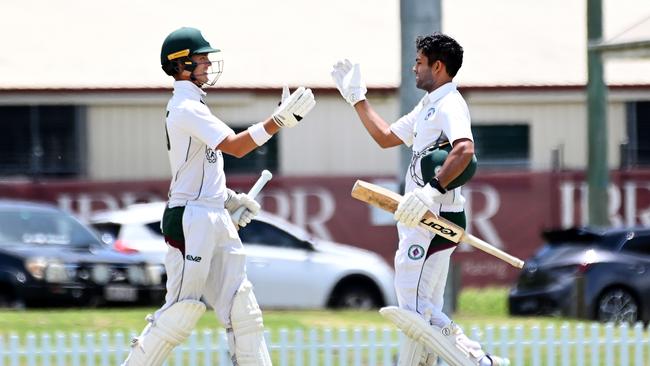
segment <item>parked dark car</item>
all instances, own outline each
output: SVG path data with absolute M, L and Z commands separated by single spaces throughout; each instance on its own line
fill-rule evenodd
M 647 324 L 650 319 L 650 228 L 605 229 L 574 228 L 565 230 L 550 231 L 543 233 L 546 243 L 534 256 L 527 261 L 515 285 L 511 290 L 509 296 L 509 310 L 512 315 L 556 315 L 572 316 L 603 321 L 630 322 L 642 321 Z
M 132 256 L 117 252 L 99 240 L 92 230 L 85 226 L 70 214 L 50 204 L 8 200 L 0 200 L 0 306 L 45 306 L 54 305 L 95 306 L 107 303 L 127 303 L 160 304 L 164 296 L 164 270 L 160 264 L 147 264 L 142 257 Z

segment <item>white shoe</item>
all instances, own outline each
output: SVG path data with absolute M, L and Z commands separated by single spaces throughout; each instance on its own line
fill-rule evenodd
M 481 345 L 477 342 L 470 339 L 465 335 L 463 331 L 457 324 L 452 321 L 449 325 L 442 329 L 444 335 L 445 333 L 445 328 L 448 328 L 451 336 L 452 334 L 455 338 L 456 342 L 462 345 L 466 348 L 470 350 L 480 351 L 482 349 Z
M 488 357 L 492 363 L 492 366 L 509 366 L 510 364 L 510 360 L 507 358 L 505 358 L 493 355 L 486 355 L 487 359 Z
M 469 339 L 458 325 L 453 322 L 443 329 L 443 335 L 446 327 L 449 334 L 454 336 L 457 343 L 462 345 L 473 355 L 478 358 L 487 358 L 491 362 L 491 366 L 506 366 L 510 365 L 509 359 L 493 355 L 485 354 L 482 349 L 481 345 L 476 341 Z M 483 357 L 479 356 L 483 353 L 484 355 Z

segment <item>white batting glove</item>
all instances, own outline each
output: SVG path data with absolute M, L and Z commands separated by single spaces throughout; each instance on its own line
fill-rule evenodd
M 366 86 L 361 76 L 360 67 L 359 63 L 353 64 L 349 60 L 345 59 L 345 60 L 337 62 L 333 67 L 331 74 L 337 88 L 343 97 L 349 104 L 353 106 L 358 102 L 366 99 L 365 95 L 367 91 Z
M 289 97 L 291 93 L 287 85 L 284 85 L 282 91 L 281 99 L 279 103 L 278 102 L 278 106 L 282 105 Z
M 294 127 L 300 121 L 312 110 L 316 103 L 311 89 L 300 87 L 290 94 L 287 86 L 286 85 L 283 89 L 282 99 L 279 106 L 275 111 L 272 117 L 275 123 L 280 127 Z
M 259 212 L 261 208 L 260 204 L 248 195 L 245 193 L 237 193 L 230 189 L 227 189 L 227 198 L 223 206 L 227 209 L 231 216 L 241 207 L 245 207 L 244 211 L 237 222 L 233 221 L 234 224 L 244 228 Z
M 442 194 L 442 193 L 428 184 L 421 188 L 417 188 L 412 191 L 405 194 L 399 203 L 397 209 L 394 213 L 394 219 L 408 227 L 414 227 L 418 225 L 424 215 L 434 203 L 434 199 Z

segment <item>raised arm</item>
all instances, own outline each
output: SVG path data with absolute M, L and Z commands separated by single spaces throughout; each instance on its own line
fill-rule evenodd
M 368 132 L 381 148 L 388 148 L 400 145 L 404 142 L 391 131 L 389 124 L 373 109 L 368 101 L 365 99 L 354 104 L 354 108 L 359 118 Z
M 303 87 L 296 89 L 293 93 L 289 93 L 289 89 L 285 86 L 283 89 L 282 98 L 279 106 L 269 118 L 251 126 L 245 131 L 226 137 L 216 148 L 227 154 L 240 158 L 244 156 L 265 143 L 276 133 L 283 127 L 291 128 L 297 125 L 313 108 L 316 103 L 311 89 L 306 89 Z
M 365 96 L 367 89 L 361 76 L 359 64 L 352 64 L 348 59 L 337 62 L 334 66 L 331 75 L 338 89 L 343 97 L 355 110 L 367 131 L 380 147 L 385 148 L 393 147 L 404 143 L 391 130 L 389 125 L 370 105 Z
M 250 130 L 254 125 L 248 129 L 239 133 L 230 135 L 223 140 L 216 148 L 220 150 L 224 153 L 240 158 L 251 152 L 260 146 L 256 143 L 251 134 Z M 266 133 L 270 137 L 279 132 L 280 127 L 274 123 L 273 119 L 271 117 L 257 124 L 259 130 L 260 127 L 265 130 L 260 133 Z

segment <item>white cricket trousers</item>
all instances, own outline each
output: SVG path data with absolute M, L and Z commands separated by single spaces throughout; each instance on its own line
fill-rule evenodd
M 449 324 L 451 320 L 442 311 L 444 300 L 444 293 L 449 266 L 450 257 L 455 248 L 453 247 L 436 252 L 427 257 L 428 246 L 435 234 L 420 228 L 408 228 L 398 223 L 399 243 L 394 262 L 395 270 L 395 285 L 399 307 L 420 313 L 428 321 L 437 326 L 443 327 Z
M 244 249 L 235 227 L 227 210 L 222 207 L 213 207 L 191 202 L 186 205 L 182 218 L 182 224 L 185 241 L 184 252 L 178 248 L 169 246 L 165 261 L 167 276 L 165 304 L 154 314 L 154 319 L 176 302 L 189 299 L 203 301 L 214 309 L 217 317 L 224 327 L 230 327 L 230 314 L 234 295 L 246 277 Z

